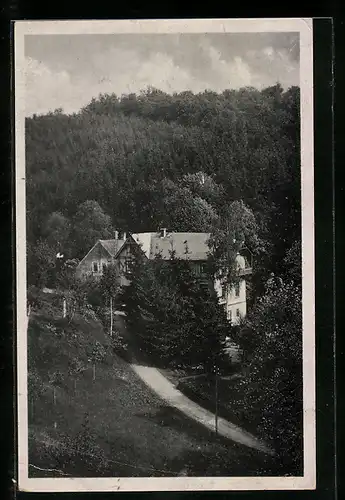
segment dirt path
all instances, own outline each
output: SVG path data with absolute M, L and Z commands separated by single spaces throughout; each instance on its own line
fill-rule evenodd
M 128 332 L 126 332 L 126 338 L 130 341 L 131 361 L 130 365 L 134 371 L 149 388 L 162 399 L 171 406 L 205 427 L 210 431 L 216 432 L 215 427 L 215 415 L 198 404 L 191 400 L 180 391 L 156 368 L 151 366 L 147 359 L 142 354 L 137 351 L 128 336 Z M 223 418 L 218 417 L 218 434 L 234 442 L 267 454 L 273 456 L 274 452 L 264 443 L 251 434 Z M 123 333 L 125 328 L 124 322 L 120 320 Z M 142 358 L 144 362 L 141 362 Z
M 153 390 L 156 394 L 173 407 L 182 412 L 188 417 L 193 419 L 208 429 L 215 432 L 215 415 L 189 399 L 172 384 L 159 370 L 153 367 L 145 366 L 132 362 L 131 367 L 144 383 Z M 218 418 L 218 433 L 222 436 L 242 445 L 252 448 L 270 455 L 274 455 L 274 452 L 265 444 L 246 431 L 222 418 Z

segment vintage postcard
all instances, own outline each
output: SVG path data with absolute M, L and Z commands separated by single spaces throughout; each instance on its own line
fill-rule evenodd
M 315 434 L 313 99 L 313 20 L 297 19 L 255 19 L 76 21 L 15 21 L 16 247 L 18 418 L 18 489 L 36 492 L 235 490 L 316 489 Z

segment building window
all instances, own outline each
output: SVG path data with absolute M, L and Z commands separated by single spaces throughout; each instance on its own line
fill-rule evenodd
M 202 275 L 206 274 L 207 270 L 207 266 L 206 263 L 201 263 L 200 266 L 200 271 Z
M 102 266 L 103 272 L 104 274 L 107 268 L 107 264 L 105 263 L 104 262 Z
M 125 271 L 126 273 L 130 273 L 131 271 L 131 261 L 130 259 L 126 259 L 124 263 Z
M 232 320 L 232 311 L 231 308 L 228 312 L 228 319 L 230 322 L 231 324 Z
M 94 273 L 97 273 L 98 271 L 98 262 L 93 262 L 92 265 L 92 269 Z
M 235 296 L 238 297 L 240 296 L 240 284 L 238 283 L 236 283 L 235 288 Z
M 200 276 L 200 265 L 197 263 L 193 265 L 192 269 L 194 273 L 196 276 Z
M 240 310 L 238 307 L 236 310 L 236 317 L 239 318 L 240 316 Z

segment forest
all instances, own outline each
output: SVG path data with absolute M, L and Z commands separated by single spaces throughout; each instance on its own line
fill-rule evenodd
M 209 354 L 221 351 L 225 335 L 229 335 L 244 351 L 243 380 L 235 392 L 244 396 L 236 404 L 240 422 L 246 416 L 249 422 L 259 421 L 257 432 L 272 443 L 278 452 L 281 466 L 300 474 L 302 466 L 302 383 L 301 245 L 300 139 L 299 87 L 284 88 L 278 84 L 262 90 L 246 88 L 218 93 L 207 91 L 196 95 L 191 92 L 170 94 L 151 88 L 138 94 L 122 95 L 100 95 L 77 113 L 66 115 L 62 109 L 26 120 L 27 275 L 29 290 L 56 286 L 71 294 L 82 315 L 85 304 L 94 310 L 106 330 L 108 326 L 107 305 L 110 297 L 120 295 L 127 309 L 127 325 L 135 340 L 144 346 L 147 353 L 174 370 L 177 363 L 190 370 L 191 364 L 202 365 L 206 372 L 212 372 L 214 363 Z M 72 267 L 86 254 L 98 239 L 113 238 L 115 230 L 130 232 L 151 232 L 163 227 L 171 231 L 211 233 L 217 268 L 229 269 L 227 257 L 245 245 L 253 256 L 253 275 L 248 289 L 249 313 L 240 326 L 233 329 L 222 315 L 217 299 L 197 283 L 187 264 L 156 262 L 154 270 L 148 263 L 135 268 L 136 278 L 126 290 L 118 291 L 116 283 L 116 269 L 110 269 L 101 279 L 100 292 L 80 283 L 71 284 L 70 275 L 59 268 L 56 257 L 59 252 Z M 230 388 L 223 398 L 226 404 L 234 404 L 234 391 Z M 142 310 L 151 319 L 149 323 L 143 319 Z M 269 280 L 273 272 L 278 280 Z
M 284 263 L 289 255 L 298 264 L 301 235 L 300 187 L 299 88 L 293 87 L 285 90 L 278 84 L 260 91 L 252 87 L 218 93 L 207 91 L 195 95 L 189 91 L 171 95 L 151 87 L 137 95 L 99 95 L 78 113 L 67 115 L 60 108 L 45 115 L 26 118 L 26 175 L 28 284 L 39 286 L 49 280 L 49 272 L 55 265 L 56 253 L 61 252 L 69 259 L 81 259 L 99 238 L 112 238 L 116 228 L 129 232 L 152 231 L 164 227 L 172 231 L 208 231 L 227 228 L 240 235 L 255 256 L 255 275 L 257 286 L 272 272 L 285 273 Z

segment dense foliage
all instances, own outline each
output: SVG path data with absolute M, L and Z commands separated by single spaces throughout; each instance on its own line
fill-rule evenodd
M 216 364 L 225 367 L 225 360 L 222 354 L 226 333 L 229 329 L 224 310 L 219 304 L 215 291 L 208 285 L 208 281 L 201 280 L 195 274 L 190 261 L 176 259 L 172 251 L 170 260 L 163 260 L 158 254 L 155 260 L 149 261 L 138 258 L 133 264 L 131 272 L 131 282 L 124 290 L 123 299 L 126 305 L 127 323 L 136 339 L 137 344 L 141 346 L 154 362 L 167 366 L 190 368 L 195 368 L 199 367 L 205 371 L 211 372 Z
M 172 231 L 199 231 L 211 233 L 210 246 L 214 251 L 210 260 L 211 270 L 231 272 L 235 254 L 245 245 L 254 257 L 254 275 L 250 288 L 254 305 L 244 323 L 230 332 L 245 352 L 245 367 L 243 411 L 259 413 L 265 433 L 274 444 L 284 465 L 298 469 L 301 459 L 302 383 L 301 246 L 299 89 L 294 87 L 285 91 L 278 85 L 260 91 L 252 88 L 225 91 L 220 94 L 208 91 L 195 95 L 191 92 L 169 95 L 154 89 L 126 96 L 102 95 L 76 114 L 66 115 L 59 111 L 43 116 L 35 116 L 26 120 L 28 283 L 39 287 L 53 285 L 62 290 L 68 288 L 75 304 L 87 301 L 100 315 L 105 326 L 109 319 L 101 304 L 112 303 L 119 293 L 117 268 L 110 268 L 99 285 L 76 283 L 73 272 L 77 260 L 84 256 L 98 238 L 111 238 L 115 228 L 130 232 L 153 231 L 163 226 Z M 153 261 L 136 260 L 131 271 L 132 282 L 124 291 L 121 300 L 126 306 L 128 326 L 148 355 L 165 366 L 201 366 L 207 373 L 213 368 L 215 355 L 222 352 L 224 338 L 229 332 L 228 324 L 214 292 L 195 277 L 188 260 L 176 260 L 172 253 L 170 261 L 163 261 L 159 256 Z M 56 260 L 57 252 L 64 254 L 64 268 L 60 269 Z M 265 289 L 264 285 L 272 271 L 283 279 L 271 279 Z
M 282 467 L 295 467 L 299 471 L 302 465 L 303 413 L 302 358 L 302 312 L 301 287 L 292 281 L 286 283 L 282 280 L 272 276 L 268 281 L 266 292 L 256 303 L 239 332 L 238 341 L 247 354 L 246 376 L 242 383 L 246 413 L 254 416 L 259 412 L 261 432 L 272 441 L 278 453 Z
M 59 250 L 69 258 L 82 258 L 96 238 L 110 238 L 114 228 L 130 231 L 151 231 L 163 226 L 176 231 L 212 231 L 215 226 L 224 227 L 223 214 L 229 214 L 229 203 L 242 200 L 254 215 L 261 241 L 267 242 L 263 268 L 274 270 L 280 266 L 288 248 L 300 237 L 299 104 L 299 88 L 293 87 L 285 91 L 278 85 L 260 91 L 253 88 L 225 91 L 219 94 L 209 91 L 195 95 L 191 92 L 169 95 L 154 89 L 126 96 L 102 95 L 78 113 L 68 116 L 59 111 L 26 119 L 27 218 L 29 282 L 37 284 L 46 280 L 54 256 Z

